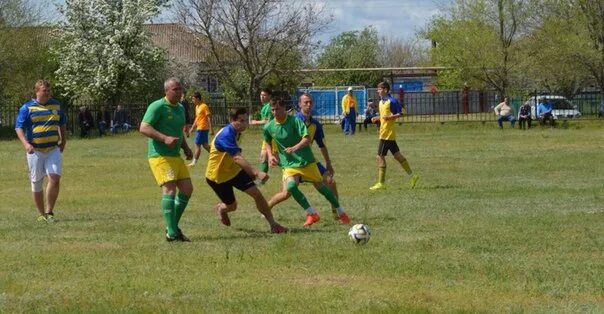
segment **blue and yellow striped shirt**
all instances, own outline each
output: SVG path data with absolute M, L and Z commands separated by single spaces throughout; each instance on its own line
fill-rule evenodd
M 66 124 L 66 119 L 65 114 L 61 107 L 61 104 L 55 99 L 51 99 L 44 105 L 40 104 L 34 98 L 24 104 L 20 109 L 16 120 L 15 127 L 23 129 L 25 133 L 27 141 L 33 146 L 36 151 L 46 152 L 51 150 L 57 146 L 59 141 L 59 127 Z

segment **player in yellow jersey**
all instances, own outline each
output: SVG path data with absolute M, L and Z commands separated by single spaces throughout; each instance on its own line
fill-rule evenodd
M 402 108 L 400 104 L 394 97 L 389 94 L 390 86 L 387 82 L 382 82 L 377 85 L 377 91 L 380 98 L 379 105 L 379 112 L 380 116 L 372 119 L 374 123 L 379 120 L 381 124 L 379 132 L 379 143 L 377 155 L 378 171 L 378 182 L 369 189 L 374 190 L 385 189 L 385 180 L 386 164 L 385 157 L 389 151 L 393 154 L 394 158 L 398 161 L 409 176 L 410 176 L 408 184 L 410 188 L 414 188 L 419 180 L 419 175 L 414 175 L 407 160 L 401 153 L 396 141 L 396 121 L 402 114 Z
M 254 179 L 264 182 L 269 178 L 267 173 L 254 168 L 243 158 L 239 144 L 241 134 L 248 126 L 248 116 L 246 108 L 231 108 L 229 112 L 230 123 L 220 130 L 212 141 L 206 172 L 206 181 L 220 199 L 215 208 L 222 224 L 230 227 L 231 223 L 228 213 L 237 210 L 237 205 L 233 188 L 237 188 L 253 198 L 258 209 L 269 223 L 272 233 L 282 233 L 287 232 L 287 228 L 281 226 L 274 219 L 266 200 L 254 183 Z
M 53 210 L 58 197 L 62 170 L 62 155 L 66 142 L 66 117 L 59 102 L 51 96 L 51 87 L 49 81 L 40 80 L 35 83 L 35 98 L 25 103 L 20 109 L 16 121 L 15 131 L 25 150 L 28 166 L 33 198 L 39 214 L 38 221 L 54 222 L 54 214 Z M 44 200 L 43 183 L 44 176 L 48 178 L 46 189 L 46 205 Z

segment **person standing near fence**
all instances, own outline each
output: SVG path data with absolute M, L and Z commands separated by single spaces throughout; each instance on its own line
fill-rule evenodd
M 166 238 L 167 242 L 178 241 L 190 241 L 182 232 L 179 226 L 179 222 L 193 192 L 193 188 L 187 166 L 179 154 L 181 148 L 189 161 L 193 154 L 184 137 L 185 115 L 183 107 L 179 103 L 183 91 L 180 81 L 175 78 L 170 78 L 164 82 L 165 97 L 155 101 L 149 105 L 141 123 L 139 131 L 148 138 L 148 161 L 153 174 L 162 191 L 161 207 L 163 214 L 167 231 Z
M 210 145 L 208 144 L 209 134 L 214 135 L 214 133 L 211 121 L 211 112 L 207 104 L 202 101 L 200 92 L 195 92 L 192 97 L 193 102 L 195 106 L 195 119 L 189 131 L 189 135 L 195 129 L 195 134 L 194 142 L 196 146 L 193 159 L 189 166 L 194 167 L 201 154 L 201 145 L 209 154 L 210 150 Z
M 264 125 L 268 122 L 272 120 L 274 117 L 271 111 L 270 100 L 272 92 L 269 88 L 263 88 L 260 92 L 260 100 L 263 105 L 262 106 L 259 115 L 259 119 L 255 119 L 251 120 L 251 125 Z M 268 172 L 269 167 L 268 158 L 266 151 L 265 150 L 266 144 L 263 140 L 260 155 L 260 165 L 259 167 L 262 172 Z
M 110 126 L 111 122 L 111 118 L 110 113 L 106 108 L 105 106 L 102 106 L 98 112 L 97 115 L 97 125 L 99 132 L 99 136 L 104 136 L 107 129 Z
M 379 117 L 373 117 L 373 123 L 380 121 L 379 139 L 379 143 L 377 155 L 378 171 L 378 182 L 369 189 L 372 190 L 378 190 L 386 188 L 385 182 L 386 164 L 385 157 L 389 151 L 393 154 L 394 158 L 399 162 L 402 167 L 409 176 L 408 186 L 412 189 L 415 187 L 419 179 L 419 175 L 415 175 L 411 169 L 407 159 L 401 153 L 396 141 L 396 120 L 401 116 L 402 108 L 398 101 L 394 97 L 389 94 L 390 90 L 390 85 L 384 81 L 377 85 L 377 91 L 380 98 L 379 107 Z
M 358 111 L 358 103 L 356 98 L 353 93 L 353 87 L 348 87 L 346 95 L 342 99 L 341 106 L 342 104 L 342 109 L 344 116 L 344 135 L 354 135 L 356 128 L 356 119 Z
M 59 194 L 62 169 L 62 156 L 66 143 L 66 117 L 60 103 L 55 99 L 51 97 L 51 84 L 45 80 L 38 80 L 34 86 L 35 98 L 30 100 L 21 106 L 15 124 L 15 131 L 25 150 L 27 159 L 33 199 L 39 214 L 37 221 L 54 222 L 54 207 Z M 43 189 L 43 180 L 46 176 L 48 181 L 46 188 L 46 204 Z

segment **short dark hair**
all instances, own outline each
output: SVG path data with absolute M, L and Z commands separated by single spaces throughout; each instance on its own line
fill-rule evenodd
M 390 91 L 390 86 L 388 82 L 384 81 L 383 81 L 379 83 L 378 83 L 377 87 L 380 88 L 386 89 L 386 90 Z
M 234 121 L 238 119 L 236 118 L 241 115 L 246 114 L 248 113 L 246 108 L 242 107 L 236 107 L 234 108 L 230 108 L 229 111 L 229 115 L 230 121 Z
M 269 96 L 272 95 L 272 90 L 269 88 L 263 88 L 259 91 L 262 92 L 264 92 L 268 94 Z
M 193 97 L 197 98 L 197 99 L 201 100 L 201 93 L 199 92 L 195 92 L 193 95 Z
M 273 96 L 272 98 L 271 96 L 270 102 L 271 106 L 276 105 L 281 106 L 279 107 L 284 107 L 285 105 L 285 103 L 282 98 L 277 96 Z

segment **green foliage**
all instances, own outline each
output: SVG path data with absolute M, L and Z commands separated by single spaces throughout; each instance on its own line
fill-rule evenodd
M 346 238 L 348 228 L 331 219 L 329 204 L 307 183 L 300 188 L 323 217 L 313 228 L 302 228 L 303 212 L 291 199 L 273 208 L 277 220 L 292 230 L 288 235 L 271 235 L 249 196 L 236 191 L 239 209 L 231 214 L 232 227 L 221 226 L 212 208 L 218 200 L 204 180 L 205 159 L 190 171 L 195 190 L 180 224 L 193 243 L 165 243 L 159 193 L 145 157 L 146 139 L 137 133 L 86 140 L 70 139 L 64 154 L 64 170 L 55 213 L 60 222 L 49 224 L 36 222 L 21 144 L 17 141 L 3 142 L 0 160 L 2 165 L 0 239 L 0 313 L 28 312 L 164 312 L 311 313 L 506 312 L 529 313 L 554 312 L 602 313 L 602 210 L 604 177 L 596 169 L 604 163 L 604 154 L 593 148 L 603 143 L 603 124 L 581 122 L 564 129 L 499 130 L 494 124 L 404 124 L 398 128 L 398 139 L 414 171 L 422 176 L 415 191 L 404 188 L 405 174 L 392 157 L 387 157 L 387 190 L 376 192 L 367 190 L 376 180 L 375 150 L 378 134 L 365 131 L 345 140 L 337 126 L 326 126 L 326 134 L 342 202 L 354 222 L 367 223 L 374 234 L 367 245 L 357 247 Z M 258 128 L 251 128 L 242 137 L 243 156 L 255 164 L 261 138 Z M 267 197 L 280 190 L 280 170 L 270 169 L 271 179 L 260 191 Z
M 509 88 L 520 87 L 514 85 L 516 77 L 520 71 L 518 64 L 523 57 L 519 44 L 520 37 L 527 29 L 526 25 L 532 11 L 530 2 L 514 0 L 459 0 L 443 14 L 434 18 L 424 32 L 423 36 L 436 42 L 436 48 L 432 50 L 433 63 L 443 66 L 448 66 L 458 69 L 447 77 L 439 78 L 439 82 L 447 86 L 456 86 L 461 89 L 463 83 L 468 83 L 473 89 L 492 88 L 497 89 L 500 94 L 505 94 Z
M 372 68 L 379 67 L 378 58 L 379 41 L 377 31 L 372 26 L 368 26 L 361 31 L 354 31 L 341 33 L 330 42 L 324 49 L 323 53 L 318 57 L 317 64 L 319 68 L 328 69 L 367 68 Z M 381 74 L 377 73 L 370 73 L 362 71 L 319 73 L 314 79 L 316 85 L 325 86 L 361 85 L 374 86 L 382 79 Z
M 48 3 L 41 2 L 36 4 L 26 0 L 0 0 L 0 103 L 6 103 L 13 104 L 20 103 L 32 96 L 34 82 L 39 79 L 53 79 L 53 72 L 59 67 L 49 51 L 53 40 L 48 27 L 41 26 L 42 18 L 40 12 L 41 8 Z
M 66 20 L 59 31 L 60 43 L 55 50 L 60 66 L 56 73 L 58 82 L 67 95 L 101 101 L 109 101 L 115 105 L 126 96 L 140 93 L 154 86 L 165 67 L 165 53 L 152 45 L 149 34 L 144 31 L 143 23 L 157 15 L 165 1 L 147 0 L 143 1 L 127 0 L 114 1 L 106 0 L 67 0 L 63 9 Z

